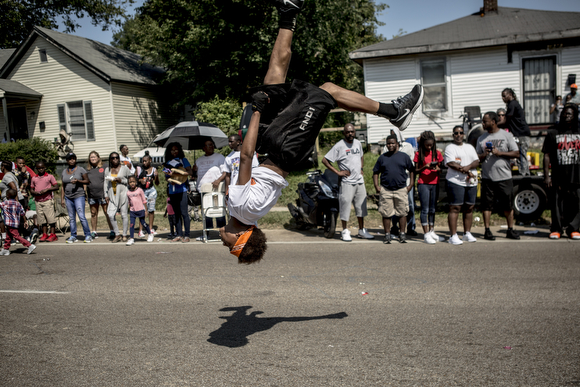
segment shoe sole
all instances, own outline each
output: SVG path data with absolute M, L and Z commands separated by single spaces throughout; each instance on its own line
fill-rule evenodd
M 347 242 L 352 242 L 352 239 L 348 240 L 343 239 L 341 238 L 342 241 Z
M 410 123 L 412 119 L 414 114 L 422 102 L 424 95 L 424 89 L 421 85 L 421 92 L 418 100 L 414 107 L 412 108 L 407 116 L 401 125 L 398 127 L 400 131 L 404 131 L 408 126 Z

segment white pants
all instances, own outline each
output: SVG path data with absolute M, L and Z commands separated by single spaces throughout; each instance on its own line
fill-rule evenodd
M 119 229 L 115 217 L 117 212 L 121 213 L 123 225 L 123 236 L 126 236 L 128 233 L 129 224 L 128 211 L 128 200 L 119 208 L 116 204 L 109 200 L 109 202 L 107 210 L 107 214 L 113 226 L 113 230 L 115 233 L 115 235 L 120 235 Z

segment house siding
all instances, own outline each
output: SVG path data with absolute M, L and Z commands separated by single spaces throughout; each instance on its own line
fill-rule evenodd
M 571 47 L 562 49 L 561 58 L 561 74 L 560 89 L 556 92 L 564 97 L 570 92 L 569 85 L 566 84 L 568 74 L 576 74 L 576 83 L 580 83 L 580 47 Z
M 37 37 L 20 61 L 7 78 L 19 82 L 43 95 L 40 105 L 36 104 L 37 113 L 31 119 L 30 110 L 35 108 L 33 104 L 27 104 L 27 117 L 29 117 L 29 135 L 52 141 L 58 137 L 59 125 L 57 105 L 75 101 L 92 101 L 92 106 L 96 137 L 95 141 L 78 140 L 74 142 L 74 151 L 80 159 L 86 158 L 90 151 L 95 150 L 102 154 L 112 151 L 111 143 L 114 136 L 114 128 L 110 106 L 110 87 L 108 83 L 58 49 L 41 37 Z M 48 63 L 40 63 L 39 54 L 39 49 L 47 49 Z M 39 121 L 44 121 L 46 125 L 46 132 L 39 132 Z
M 425 130 L 431 130 L 437 135 L 449 136 L 453 127 L 462 124 L 461 116 L 465 106 L 480 106 L 481 112 L 494 111 L 505 106 L 501 98 L 501 93 L 504 88 L 513 88 L 519 100 L 522 94 L 522 59 L 550 55 L 557 56 L 556 76 L 558 81 L 556 94 L 567 94 L 570 88 L 566 84 L 567 74 L 578 74 L 578 82 L 580 82 L 580 47 L 572 47 L 559 50 L 549 50 L 512 53 L 512 62 L 508 63 L 507 46 L 450 52 L 443 55 L 419 55 L 409 56 L 403 59 L 373 59 L 364 61 L 364 68 L 366 97 L 376 100 L 386 102 L 408 92 L 414 84 L 420 82 L 420 63 L 422 59 L 446 58 L 447 68 L 447 87 L 449 110 L 437 115 L 438 118 L 430 119 L 419 109 L 404 134 L 407 137 L 417 136 Z M 369 143 L 377 143 L 388 135 L 392 126 L 388 121 L 373 115 L 367 115 Z
M 171 125 L 177 123 L 177 118 L 173 119 L 167 107 L 160 103 L 162 99 L 158 90 L 153 86 L 135 85 L 122 83 L 112 82 L 114 113 L 114 118 L 117 131 L 117 137 L 118 145 L 124 144 L 128 146 L 131 154 L 135 153 L 140 149 L 145 148 L 152 140 L 157 135 Z

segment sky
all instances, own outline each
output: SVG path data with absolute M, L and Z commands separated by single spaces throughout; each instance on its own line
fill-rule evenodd
M 388 39 L 392 39 L 393 35 L 397 35 L 400 29 L 408 33 L 414 32 L 470 15 L 478 11 L 483 5 L 483 0 L 392 0 L 378 1 L 389 5 L 389 7 L 379 15 L 378 19 L 386 25 L 379 27 L 378 32 Z M 521 8 L 558 11 L 580 12 L 580 0 L 498 0 L 498 5 L 502 7 Z M 91 26 L 90 19 L 85 18 L 80 20 L 81 27 L 74 32 L 75 35 L 99 41 L 109 45 L 112 40 L 113 31 L 101 31 L 101 27 Z M 135 5 L 129 10 L 132 14 L 135 8 L 142 4 L 144 0 L 136 0 Z M 312 0 L 307 0 L 306 5 Z

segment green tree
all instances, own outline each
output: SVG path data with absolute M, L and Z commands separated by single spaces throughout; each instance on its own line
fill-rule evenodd
M 198 121 L 212 124 L 218 126 L 225 134 L 229 135 L 237 133 L 243 109 L 241 104 L 231 99 L 220 99 L 217 95 L 213 99 L 207 102 L 200 102 L 197 106 L 195 112 L 195 117 Z
M 34 169 L 36 161 L 44 161 L 49 171 L 54 173 L 55 169 L 55 164 L 58 159 L 58 154 L 53 144 L 46 140 L 39 138 L 33 138 L 31 139 L 21 140 L 0 144 L 0 160 L 8 160 L 15 161 L 16 157 L 23 157 L 27 166 Z
M 261 84 L 267 69 L 269 56 L 277 31 L 277 12 L 270 2 L 246 0 L 147 0 L 137 13 L 135 18 L 128 21 L 120 32 L 114 35 L 114 45 L 141 54 L 148 60 L 167 69 L 165 82 L 171 84 L 177 103 L 182 104 L 206 101 L 215 96 L 240 100 L 244 98 L 249 87 Z M 318 85 L 330 81 L 353 90 L 362 91 L 362 69 L 348 58 L 348 51 L 383 40 L 375 31 L 380 24 L 375 15 L 387 6 L 371 0 L 311 0 L 306 3 L 300 16 L 293 46 L 293 57 L 288 78 L 299 78 Z
M 51 29 L 58 29 L 60 19 L 65 28 L 64 32 L 73 32 L 80 26 L 76 20 L 86 16 L 91 17 L 93 25 L 101 25 L 104 31 L 111 25 L 120 26 L 125 13 L 125 5 L 134 3 L 134 0 L 29 0 L 25 1 L 5 0 L 0 0 L 0 49 L 16 47 L 28 36 L 35 25 Z

